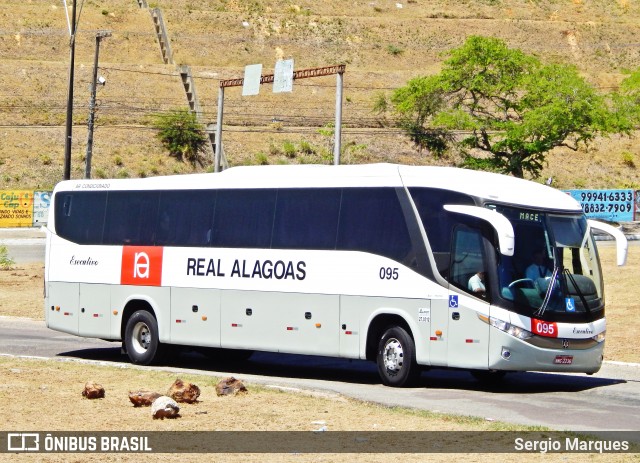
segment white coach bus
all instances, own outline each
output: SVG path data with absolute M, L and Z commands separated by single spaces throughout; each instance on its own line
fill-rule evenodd
M 47 236 L 45 282 L 45 310 L 47 327 L 81 336 L 120 341 L 132 362 L 139 364 L 157 363 L 172 346 L 191 346 L 234 359 L 254 350 L 375 360 L 384 385 L 413 385 L 423 367 L 450 367 L 468 369 L 479 378 L 497 378 L 510 371 L 597 372 L 602 362 L 606 327 L 602 271 L 591 231 L 595 227 L 617 236 L 619 266 L 626 260 L 627 241 L 616 228 L 587 220 L 579 204 L 569 196 L 544 185 L 501 175 L 451 168 L 380 164 L 349 166 L 281 166 L 235 167 L 222 173 L 118 180 L 75 180 L 58 183 L 53 194 Z M 535 259 L 538 273 L 532 276 L 529 267 Z

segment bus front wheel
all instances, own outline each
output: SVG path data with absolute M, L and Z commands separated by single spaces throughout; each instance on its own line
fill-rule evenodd
M 413 339 L 404 328 L 398 326 L 394 326 L 387 329 L 382 336 L 379 343 L 377 358 L 377 364 L 379 373 L 383 383 L 388 386 L 399 387 L 408 387 L 416 384 L 420 374 L 420 370 L 415 359 L 415 345 Z
M 125 345 L 127 354 L 133 364 L 148 365 L 159 361 L 161 357 L 162 347 L 159 341 L 159 334 L 157 322 L 154 316 L 147 311 L 141 310 L 134 313 L 129 319 L 126 326 L 125 335 Z

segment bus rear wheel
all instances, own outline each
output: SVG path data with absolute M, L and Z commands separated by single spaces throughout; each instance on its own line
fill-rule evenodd
M 154 316 L 146 310 L 135 311 L 128 321 L 126 327 L 124 340 L 127 354 L 132 363 L 142 365 L 148 365 L 159 362 L 162 357 L 163 347 L 159 341 L 159 334 L 157 322 Z
M 388 386 L 397 387 L 409 387 L 416 384 L 420 374 L 420 370 L 415 359 L 415 345 L 413 339 L 404 328 L 398 326 L 394 326 L 387 329 L 382 336 L 379 343 L 377 358 L 377 364 L 379 373 L 383 383 Z

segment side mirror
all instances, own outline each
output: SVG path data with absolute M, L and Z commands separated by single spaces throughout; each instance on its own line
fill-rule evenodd
M 617 251 L 617 266 L 624 266 L 626 263 L 628 244 L 627 240 L 624 234 L 618 229 L 612 226 L 605 223 L 593 220 L 588 220 L 588 225 L 592 228 L 599 230 L 608 234 L 614 237 L 616 241 Z

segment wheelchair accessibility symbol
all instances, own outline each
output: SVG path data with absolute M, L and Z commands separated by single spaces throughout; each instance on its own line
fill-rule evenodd
M 569 312 L 574 312 L 576 311 L 575 302 L 573 298 L 567 297 L 565 300 L 566 311 Z
M 449 298 L 449 308 L 458 308 L 458 295 L 450 295 Z

